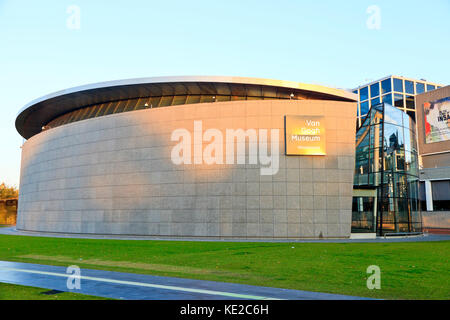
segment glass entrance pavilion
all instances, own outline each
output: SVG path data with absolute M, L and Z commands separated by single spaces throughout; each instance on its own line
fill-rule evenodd
M 422 226 L 420 210 L 418 204 L 418 166 L 417 145 L 414 120 L 404 112 L 386 103 L 382 103 L 372 107 L 356 134 L 356 152 L 352 217 L 352 233 L 375 233 L 382 235 L 389 233 L 407 233 L 422 232 Z

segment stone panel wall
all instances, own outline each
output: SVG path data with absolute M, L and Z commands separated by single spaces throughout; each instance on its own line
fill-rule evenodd
M 23 146 L 19 208 L 17 229 L 49 232 L 142 235 L 182 237 L 293 238 L 350 237 L 355 140 L 355 103 L 309 100 L 293 101 L 266 100 L 207 103 L 141 110 L 111 115 L 77 122 L 45 131 L 29 139 Z M 194 120 L 203 120 L 203 129 L 216 128 L 223 132 L 227 129 L 279 129 L 280 169 L 275 176 L 261 176 L 260 165 L 206 165 L 175 165 L 171 160 L 171 152 L 176 143 L 170 140 L 174 129 L 185 128 L 192 132 Z M 284 156 L 284 115 L 304 115 L 325 116 L 327 135 L 327 156 Z

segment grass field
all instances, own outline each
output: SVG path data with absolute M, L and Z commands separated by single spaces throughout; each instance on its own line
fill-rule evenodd
M 144 241 L 72 239 L 7 236 L 0 235 L 0 260 L 36 263 L 66 266 L 74 264 L 87 268 L 211 280 L 266 286 L 391 299 L 450 299 L 450 242 L 360 243 L 255 243 Z M 381 269 L 381 290 L 369 290 L 366 285 L 367 275 L 366 270 L 369 265 L 378 265 Z
M 85 295 L 66 292 L 48 295 L 42 294 L 50 290 L 46 289 L 31 287 L 0 283 L 0 300 L 105 300 L 101 298 Z

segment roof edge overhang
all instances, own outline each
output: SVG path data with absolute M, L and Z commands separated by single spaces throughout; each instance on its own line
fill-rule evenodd
M 112 89 L 116 88 L 120 90 L 128 87 L 157 84 L 183 83 L 217 83 L 268 86 L 314 93 L 319 94 L 342 101 L 354 102 L 358 100 L 358 96 L 350 91 L 313 84 L 307 84 L 296 82 L 279 80 L 256 78 L 221 76 L 172 76 L 168 77 L 157 77 L 141 78 L 118 80 L 89 84 L 75 87 L 55 92 L 36 99 L 25 105 L 19 112 L 16 118 L 16 129 L 26 140 L 39 132 L 44 119 L 52 118 L 51 114 L 44 117 L 40 114 L 45 106 L 47 112 L 54 112 L 53 118 L 61 114 L 61 110 L 57 109 L 62 99 L 73 99 L 73 107 L 63 110 L 65 113 L 83 106 L 76 103 L 79 99 L 99 95 L 98 99 L 108 101 L 108 96 L 102 90 Z M 28 117 L 35 117 L 36 124 L 27 130 Z

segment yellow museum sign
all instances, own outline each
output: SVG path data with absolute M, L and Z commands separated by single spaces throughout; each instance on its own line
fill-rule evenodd
M 285 137 L 286 155 L 326 155 L 326 135 L 324 122 L 325 121 L 323 116 L 309 116 L 287 115 L 285 117 Z

